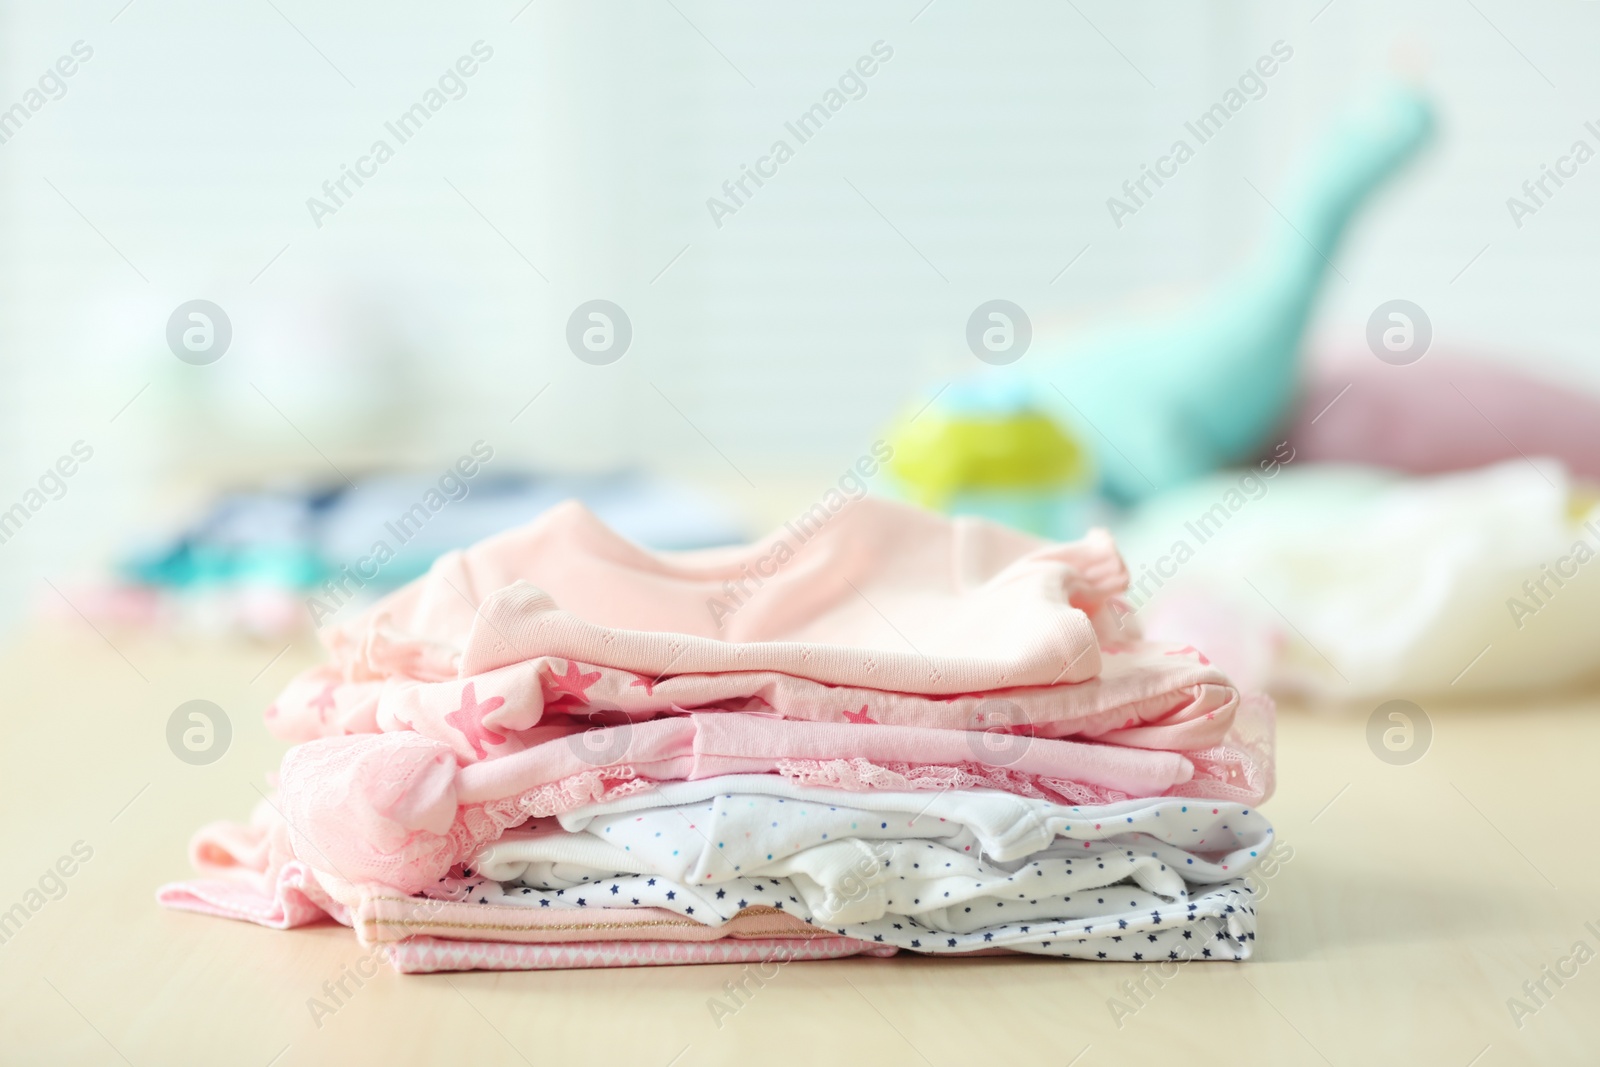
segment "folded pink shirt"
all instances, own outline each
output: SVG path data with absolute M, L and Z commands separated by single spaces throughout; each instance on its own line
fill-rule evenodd
M 467 681 L 421 682 L 397 677 L 380 682 L 342 683 L 333 667 L 315 667 L 291 682 L 267 713 L 268 726 L 278 737 L 297 742 L 338 735 L 412 729 L 451 745 L 462 763 L 505 755 L 546 739 L 536 726 L 558 724 L 560 733 L 587 726 L 609 726 L 695 711 L 740 711 L 803 721 L 910 726 L 949 730 L 1009 730 L 1042 736 L 1092 738 L 1151 748 L 1180 749 L 1205 747 L 1222 738 L 1231 723 L 1238 694 L 1226 677 L 1192 648 L 1141 642 L 1104 647 L 1101 676 L 1074 685 L 1042 686 L 935 697 L 825 684 L 770 671 L 682 675 L 654 680 L 627 671 L 546 656 L 489 671 Z
M 423 578 L 393 593 L 348 625 L 330 628 L 324 640 L 345 679 L 356 682 L 396 676 L 433 681 L 467 677 L 540 656 L 554 656 L 650 676 L 768 670 L 829 684 L 938 695 L 1083 681 L 1100 673 L 1095 622 L 1109 625 L 1106 601 L 1126 587 L 1127 571 L 1104 530 L 1069 544 L 1046 543 L 979 519 L 948 519 L 891 502 L 864 497 L 815 527 L 792 524 L 747 547 L 656 554 L 625 541 L 575 501 L 558 506 L 528 525 L 440 558 Z

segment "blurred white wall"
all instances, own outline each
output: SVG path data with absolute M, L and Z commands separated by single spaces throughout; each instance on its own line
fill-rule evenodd
M 158 514 L 174 482 L 291 469 L 331 474 L 384 458 L 440 465 L 483 437 L 508 459 L 579 470 L 634 464 L 706 477 L 738 495 L 829 480 L 874 439 L 915 388 L 969 363 L 962 330 L 973 306 L 996 296 L 1022 303 L 1040 328 L 1099 313 L 1120 302 L 1203 284 L 1281 222 L 1242 179 L 1272 191 L 1288 157 L 1351 89 L 1386 67 L 1396 47 L 1423 58 L 1444 119 L 1438 148 L 1380 202 L 1342 253 L 1316 328 L 1328 345 L 1357 346 L 1374 305 L 1405 296 L 1431 313 L 1437 347 L 1478 349 L 1598 389 L 1590 316 L 1600 161 L 1587 167 L 1519 230 L 1504 203 L 1600 116 L 1600 75 L 1592 61 L 1600 4 L 1472 2 L 1112 3 L 1107 0 L 770 5 L 674 0 L 605 4 L 132 0 L 0 3 L 0 110 L 19 102 L 79 40 L 94 54 L 0 146 L 0 511 L 80 438 L 96 449 L 67 492 L 0 548 L 0 594 L 7 596 L 113 548 L 130 524 Z M 1119 231 L 1104 203 L 1279 38 L 1295 49 L 1269 89 Z M 880 40 L 893 53 L 844 107 L 719 228 L 705 202 L 758 157 Z M 581 364 L 562 339 L 572 308 L 597 296 L 618 302 L 633 320 L 634 343 L 618 364 Z M 233 322 L 231 349 L 210 367 L 179 363 L 164 341 L 168 315 L 194 297 L 216 301 Z M 384 129 L 480 42 L 493 54 L 405 145 Z M 305 203 L 382 137 L 396 153 L 319 228 Z

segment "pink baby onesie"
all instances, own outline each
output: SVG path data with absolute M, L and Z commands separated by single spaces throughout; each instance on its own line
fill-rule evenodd
M 794 523 L 748 547 L 652 554 L 618 536 L 575 501 L 560 505 L 528 525 L 440 558 L 426 576 L 392 594 L 347 625 L 331 628 L 324 640 L 346 681 L 364 681 L 399 676 L 431 681 L 464 678 L 539 656 L 556 656 L 647 676 L 767 670 L 834 685 L 937 695 L 1086 681 L 1101 670 L 1095 625 L 1112 626 L 1105 602 L 1126 587 L 1127 571 L 1104 530 L 1067 544 L 1046 543 L 979 519 L 950 520 L 899 504 L 867 498 L 849 505 L 803 539 Z

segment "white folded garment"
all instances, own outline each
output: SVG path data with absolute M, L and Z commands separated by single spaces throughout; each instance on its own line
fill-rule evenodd
M 664 907 L 716 926 L 751 905 L 773 907 L 848 936 L 923 951 L 961 952 L 988 947 L 1103 959 L 1243 958 L 1254 935 L 1254 914 L 1244 877 L 1272 847 L 1272 828 L 1258 812 L 1233 803 L 1167 798 L 1076 808 L 994 791 L 856 794 L 804 787 L 774 776 L 731 776 L 672 785 L 515 830 L 480 852 L 471 865 L 471 900 L 545 908 Z

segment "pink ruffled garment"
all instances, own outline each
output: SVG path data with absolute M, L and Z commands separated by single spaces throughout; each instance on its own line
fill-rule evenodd
M 251 829 L 207 827 L 193 844 L 197 869 L 246 887 L 227 901 L 233 915 L 278 924 L 316 909 L 348 922 L 347 907 L 324 887 L 349 879 L 400 895 L 431 888 L 478 848 L 519 823 L 686 778 L 757 771 L 848 789 L 987 787 L 1083 805 L 1165 793 L 1259 802 L 1271 789 L 1271 704 L 1247 701 L 1194 649 L 1102 642 L 1116 626 L 1107 603 L 1126 587 L 1126 569 L 1103 532 L 1073 545 L 1048 544 L 977 520 L 947 520 L 893 504 L 864 499 L 801 539 L 793 525 L 750 548 L 655 555 L 622 541 L 576 504 L 438 562 L 431 572 L 326 638 L 335 663 L 298 678 L 267 713 L 275 733 L 305 742 L 285 756 L 277 817 L 260 817 Z M 165 902 L 182 907 L 226 896 L 213 881 L 163 889 Z

